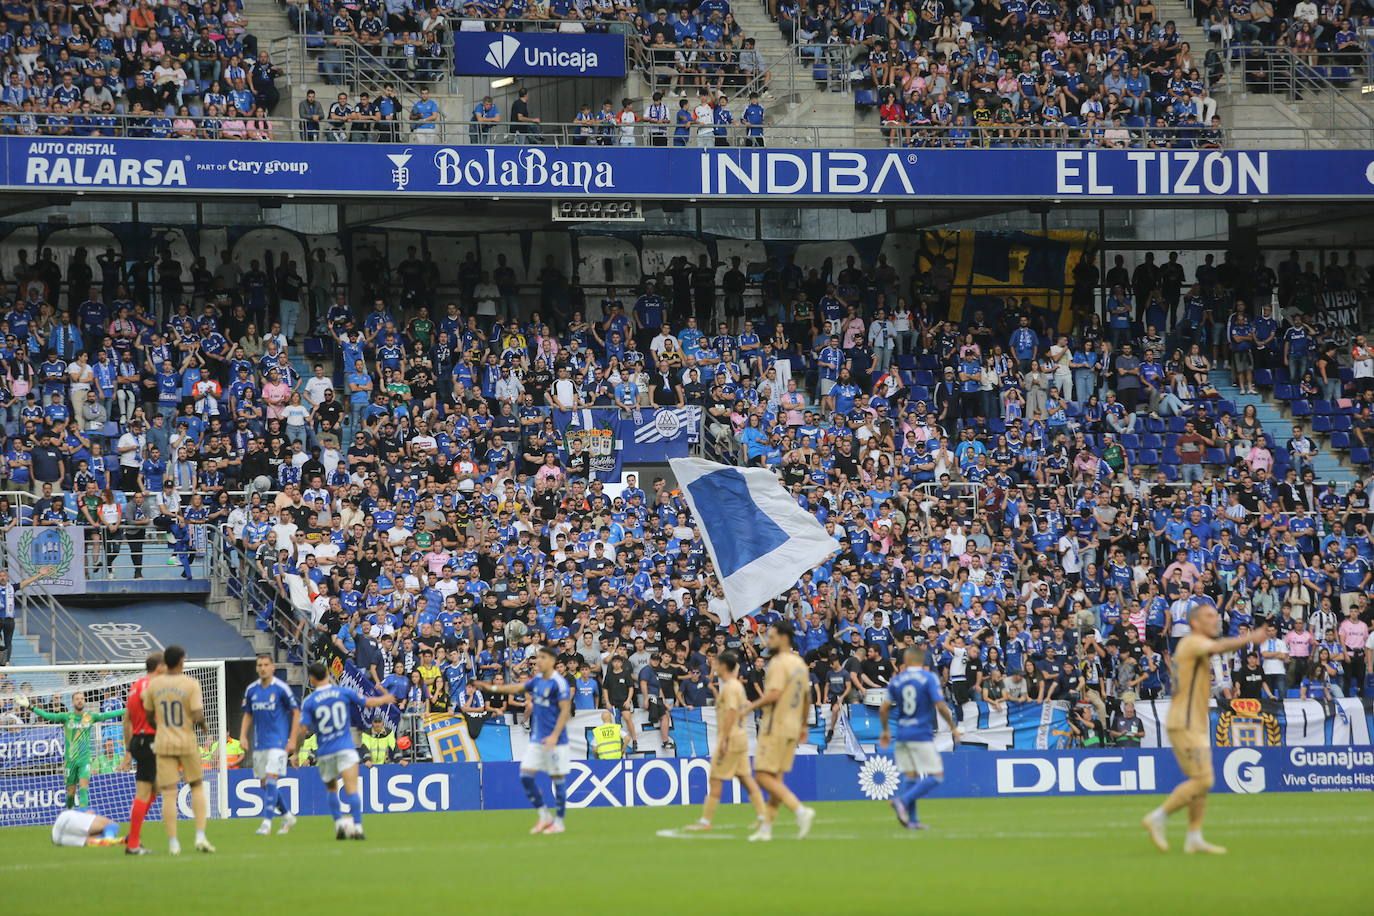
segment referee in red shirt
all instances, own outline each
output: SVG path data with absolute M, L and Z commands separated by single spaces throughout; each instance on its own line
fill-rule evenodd
M 130 828 L 126 843 L 125 855 L 145 855 L 149 851 L 141 846 L 141 827 L 154 799 L 154 787 L 156 772 L 156 758 L 153 751 L 153 742 L 156 730 L 148 718 L 142 702 L 142 694 L 152 679 L 165 673 L 166 669 L 162 652 L 148 654 L 145 663 L 147 674 L 135 681 L 130 690 L 123 723 L 124 739 L 128 757 L 134 764 L 136 784 L 130 815 Z

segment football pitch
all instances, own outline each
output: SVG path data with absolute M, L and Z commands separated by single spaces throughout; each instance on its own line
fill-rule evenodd
M 53 848 L 47 827 L 0 830 L 0 878 L 6 914 L 50 913 L 385 912 L 580 913 L 901 913 L 917 911 L 1142 914 L 1242 911 L 1369 912 L 1368 884 L 1354 873 L 1374 842 L 1374 805 L 1369 794 L 1293 794 L 1213 797 L 1207 838 L 1231 849 L 1226 857 L 1184 856 L 1182 815 L 1170 821 L 1171 854 L 1156 852 L 1137 821 L 1159 798 L 1115 796 L 922 801 L 921 812 L 931 831 L 904 832 L 883 802 L 822 803 L 811 837 L 798 843 L 790 814 L 783 812 L 771 844 L 745 843 L 752 812 L 745 806 L 723 806 L 714 832 L 703 836 L 678 833 L 698 812 L 684 807 L 572 810 L 563 836 L 529 836 L 530 811 L 366 816 L 367 841 L 336 841 L 326 818 L 302 818 L 289 836 L 256 837 L 257 819 L 210 822 L 209 834 L 219 853 L 207 856 L 192 851 L 193 829 L 181 823 L 182 857 L 168 857 L 160 823 L 145 824 L 144 841 L 156 854 L 134 860 L 120 848 Z

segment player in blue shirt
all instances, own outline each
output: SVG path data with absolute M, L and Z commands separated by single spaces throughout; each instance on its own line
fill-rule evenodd
M 263 836 L 270 835 L 274 811 L 283 814 L 283 824 L 279 832 L 286 835 L 294 825 L 297 818 L 289 811 L 285 795 L 279 787 L 278 780 L 286 774 L 288 756 L 294 749 L 293 737 L 300 720 L 299 704 L 288 686 L 275 676 L 275 666 L 270 656 L 263 654 L 256 658 L 257 680 L 247 687 L 243 702 L 240 742 L 246 750 L 251 747 L 254 776 L 260 781 L 260 791 L 263 802 L 263 819 L 256 833 Z
M 889 718 L 893 706 L 897 707 L 895 760 L 903 775 L 903 780 L 891 802 L 898 819 L 907 829 L 926 829 L 917 818 L 916 801 L 937 787 L 943 780 L 943 766 L 934 741 L 937 713 L 948 724 L 955 744 L 959 741 L 959 730 L 945 701 L 938 675 L 924 668 L 925 650 L 911 646 L 902 653 L 902 668 L 891 680 L 879 711 L 881 726 L 879 747 L 884 748 L 890 743 Z
M 530 742 L 521 763 L 521 782 L 532 805 L 538 812 L 538 819 L 530 834 L 556 834 L 565 832 L 564 819 L 566 807 L 566 776 L 571 766 L 566 726 L 572 710 L 572 691 L 566 679 L 555 671 L 556 652 L 546 645 L 540 647 L 536 656 L 536 675 L 522 684 L 500 685 L 483 682 L 476 683 L 479 690 L 510 695 L 528 694 L 533 709 Z M 552 817 L 534 777 L 541 772 L 548 773 L 552 784 L 556 811 Z
M 328 790 L 328 801 L 335 827 L 336 839 L 363 839 L 362 819 L 363 809 L 358 780 L 359 760 L 352 733 L 353 711 L 397 703 L 390 693 L 365 698 L 354 689 L 332 683 L 324 663 L 314 662 L 308 667 L 312 691 L 302 704 L 296 732 L 297 740 L 303 732 L 313 733 L 317 738 L 317 769 Z M 352 816 L 343 814 L 341 802 L 347 802 Z M 341 780 L 344 790 L 341 797 L 338 791 Z

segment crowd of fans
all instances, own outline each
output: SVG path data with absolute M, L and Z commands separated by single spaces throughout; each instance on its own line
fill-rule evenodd
M 19 259 L 0 319 L 7 488 L 74 496 L 80 517 L 0 501 L 0 521 L 90 525 L 118 550 L 124 511 L 222 526 L 273 593 L 261 621 L 299 651 L 348 657 L 428 710 L 461 709 L 474 678 L 520 678 L 537 643 L 552 642 L 583 706 L 647 703 L 660 723 L 669 706 L 709 703 L 708 660 L 725 647 L 741 650 L 751 691 L 760 683 L 756 628 L 783 616 L 796 621 L 820 705 L 856 701 L 886 681 L 896 647 L 926 643 L 955 701 L 1073 700 L 1078 740 L 1095 741 L 1131 719 L 1126 701 L 1170 695 L 1169 652 L 1193 595 L 1215 597 L 1231 632 L 1273 626 L 1273 641 L 1221 667 L 1219 695 L 1283 696 L 1291 688 L 1325 700 L 1365 689 L 1374 517 L 1365 480 L 1343 491 L 1311 477 L 1313 435 L 1299 427 L 1284 447 L 1208 384 L 1217 361 L 1229 361 L 1236 379 L 1312 360 L 1373 429 L 1374 357 L 1360 338 L 1330 353 L 1320 294 L 1366 287 L 1367 273 L 1351 259 L 1313 266 L 1290 254 L 1271 270 L 1254 257 L 1208 258 L 1188 275 L 1174 255 L 1098 273 L 1089 258 L 1076 271 L 1077 330 L 1015 298 L 951 311 L 948 265 L 937 263 L 907 286 L 887 261 L 803 270 L 788 258 L 767 265 L 747 299 L 743 265 L 677 260 L 628 299 L 608 289 L 600 302 L 549 262 L 535 292 L 520 287 L 510 264 L 467 258 L 455 273 L 412 249 L 398 265 L 371 256 L 355 265 L 364 300 L 353 303 L 327 260 L 181 265 L 167 250 L 146 262 L 80 252 L 61 268 L 47 251 Z M 840 541 L 838 556 L 745 623 L 721 628 L 723 602 L 685 502 L 665 480 L 608 487 L 564 433 L 582 408 L 632 411 L 699 404 L 712 455 L 769 467 Z M 298 358 L 305 343 L 321 356 L 313 366 Z
M 172 119 L 262 120 L 271 115 L 280 98 L 282 73 L 248 30 L 247 18 L 238 0 L 211 0 L 197 5 L 110 1 L 95 3 L 6 4 L 0 17 L 0 130 L 7 134 L 99 136 L 128 135 L 170 135 Z
M 1043 0 L 984 3 L 908 2 L 883 9 L 782 0 L 777 6 L 779 25 L 816 59 L 817 79 L 829 79 L 835 69 L 862 88 L 860 101 L 877 106 L 891 142 L 914 146 L 933 143 L 1030 145 L 1072 137 L 1100 147 L 1137 145 L 1148 135 L 1152 146 L 1220 145 L 1220 123 L 1209 90 L 1204 57 L 1181 38 L 1173 21 L 1162 21 L 1154 2 L 1081 2 L 1075 6 Z

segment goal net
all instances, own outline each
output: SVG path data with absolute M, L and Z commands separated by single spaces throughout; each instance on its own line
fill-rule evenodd
M 68 666 L 0 668 L 0 826 L 49 825 L 67 804 L 68 780 L 76 780 L 76 804 L 119 822 L 127 821 L 135 789 L 133 770 L 125 755 L 122 715 L 132 684 L 146 673 L 143 665 L 80 665 Z M 211 817 L 227 816 L 225 669 L 223 662 L 187 662 L 184 671 L 201 683 L 208 727 L 202 748 Z M 191 817 L 189 790 L 181 786 L 179 802 L 181 817 Z M 149 818 L 161 818 L 160 800 L 150 809 Z M 80 781 L 88 776 L 89 786 L 83 789 Z

